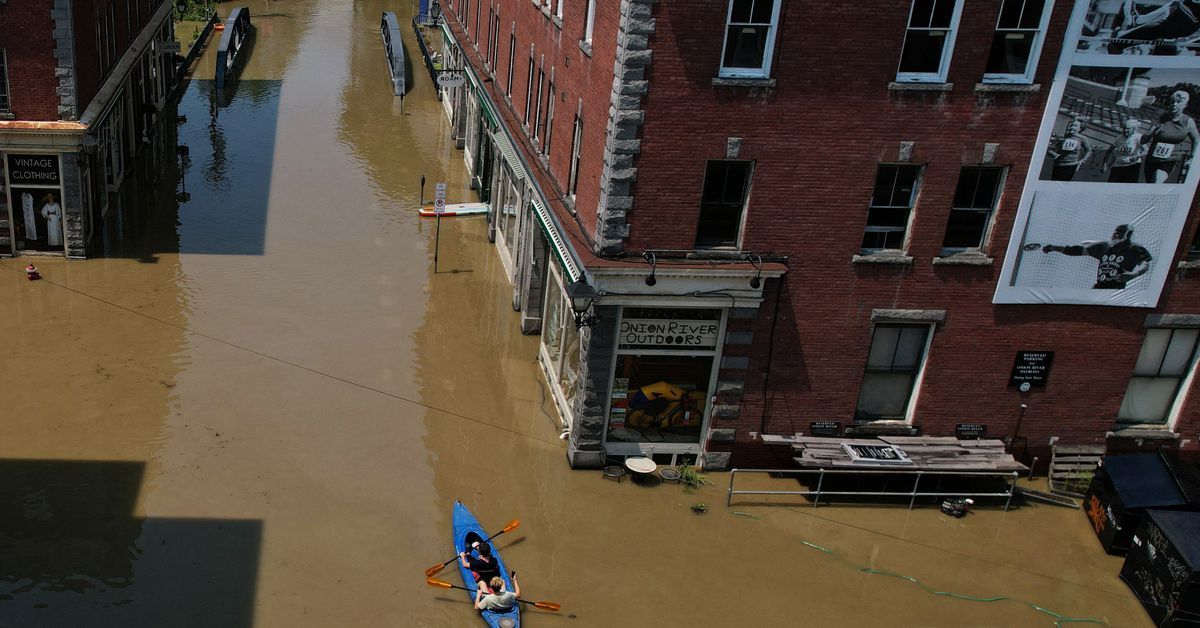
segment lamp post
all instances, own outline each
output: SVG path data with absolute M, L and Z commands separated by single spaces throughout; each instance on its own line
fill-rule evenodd
M 576 327 L 580 328 L 592 325 L 599 319 L 589 311 L 598 295 L 594 288 L 583 281 L 576 281 L 567 285 L 566 289 L 567 295 L 570 300 Z

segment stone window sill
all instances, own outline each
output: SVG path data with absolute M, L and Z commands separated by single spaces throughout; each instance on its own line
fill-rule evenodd
M 15 114 L 10 111 L 0 111 L 0 120 L 15 120 Z
M 551 12 L 549 7 L 544 5 L 540 5 L 540 9 L 543 15 L 548 19 L 553 19 Z
M 1127 426 L 1120 426 L 1106 433 L 1106 438 L 1149 440 L 1178 441 L 1182 437 L 1179 433 L 1172 431 L 1165 425 L 1149 424 L 1134 424 Z
M 579 47 L 584 54 L 591 58 L 592 55 L 592 47 L 591 43 L 582 39 L 579 43 Z
M 714 77 L 711 84 L 715 87 L 766 87 L 771 88 L 776 86 L 776 79 L 772 78 L 745 78 L 723 77 Z
M 1034 83 L 996 83 L 982 82 L 976 84 L 974 90 L 977 93 L 999 93 L 1022 94 L 1031 94 L 1040 92 L 1040 84 Z
M 959 252 L 957 253 L 944 253 L 939 257 L 935 257 L 932 261 L 933 265 L 985 266 L 989 266 L 993 265 L 993 258 L 989 257 L 985 254 L 978 252 Z
M 859 264 L 911 265 L 913 262 L 913 258 L 901 252 L 877 252 L 871 253 L 857 254 L 853 256 L 852 263 Z
M 896 92 L 947 92 L 952 91 L 954 84 L 950 83 L 918 82 L 896 82 L 894 81 L 889 83 L 888 87 L 889 91 Z
M 563 28 L 563 19 L 557 16 L 551 16 L 551 20 L 556 27 L 560 30 Z
M 1177 269 L 1200 269 L 1200 259 L 1192 259 L 1190 260 L 1186 259 L 1180 261 L 1177 265 Z

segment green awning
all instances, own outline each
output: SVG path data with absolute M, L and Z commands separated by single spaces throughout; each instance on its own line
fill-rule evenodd
M 578 281 L 582 277 L 582 273 L 567 248 L 567 244 L 561 235 L 555 228 L 546 207 L 537 194 L 534 194 L 531 201 L 531 210 L 536 217 L 548 241 L 556 259 L 570 282 Z

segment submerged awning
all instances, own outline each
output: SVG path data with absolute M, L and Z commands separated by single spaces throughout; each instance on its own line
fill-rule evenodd
M 578 281 L 583 275 L 568 249 L 567 244 L 560 233 L 555 227 L 553 221 L 545 204 L 535 191 L 531 200 L 532 210 L 538 221 L 551 246 L 550 247 L 570 282 Z
M 491 135 L 494 144 L 512 173 L 515 179 L 522 180 L 526 178 L 526 173 L 517 154 L 515 149 L 503 131 L 499 130 Z

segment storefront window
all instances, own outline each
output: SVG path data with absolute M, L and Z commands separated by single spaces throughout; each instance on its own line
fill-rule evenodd
M 46 251 L 64 251 L 62 201 L 59 154 L 20 154 L 8 153 L 6 158 L 9 200 L 11 211 L 11 236 L 17 250 Z
M 683 444 L 698 444 L 701 440 L 716 358 L 722 311 L 714 309 L 638 308 L 626 307 L 619 328 L 618 349 L 612 382 L 607 437 L 608 442 Z
M 575 397 L 580 365 L 580 337 L 564 290 L 562 272 L 556 264 L 551 264 L 548 275 L 543 313 L 541 339 L 541 358 L 550 385 L 565 422 L 570 424 L 572 403 Z
M 506 183 L 503 187 L 503 194 L 498 206 L 497 225 L 503 237 L 504 243 L 510 260 L 515 260 L 516 244 L 518 238 L 517 231 L 517 210 L 519 203 L 519 195 L 510 173 L 505 171 Z

